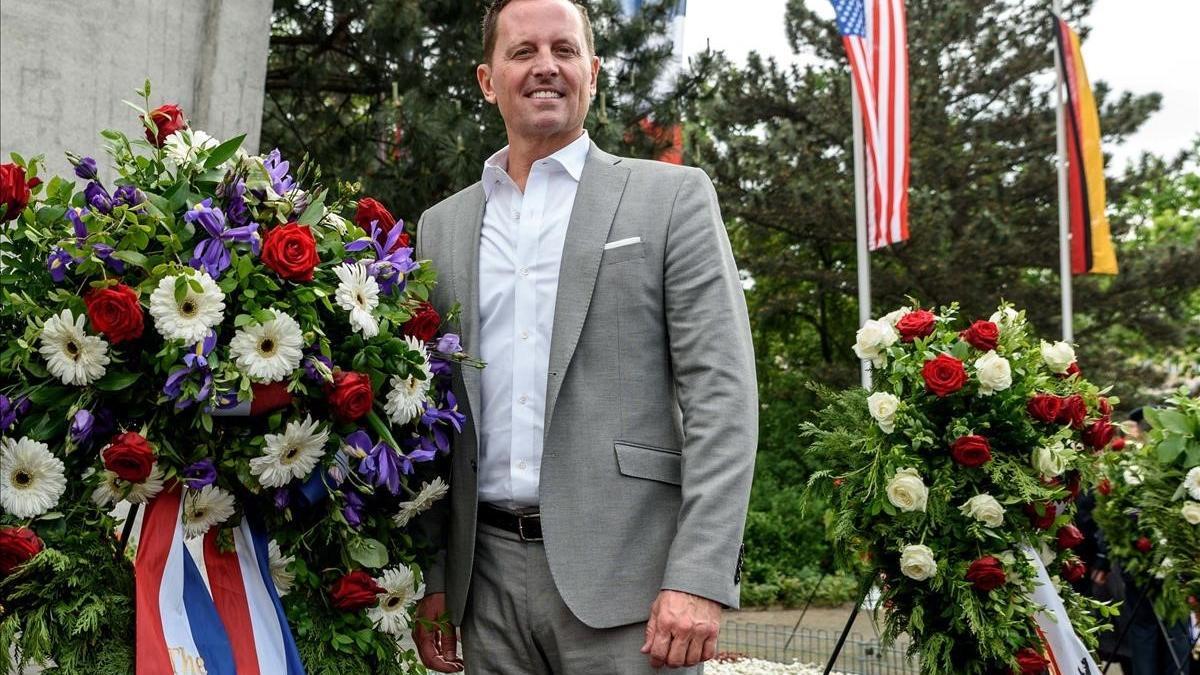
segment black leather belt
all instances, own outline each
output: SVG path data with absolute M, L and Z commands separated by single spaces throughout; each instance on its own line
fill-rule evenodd
M 480 504 L 478 514 L 478 522 L 517 534 L 524 542 L 539 542 L 543 541 L 540 513 L 536 512 L 524 514 L 519 514 L 487 504 Z

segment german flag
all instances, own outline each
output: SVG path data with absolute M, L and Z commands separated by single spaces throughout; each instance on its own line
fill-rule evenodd
M 1054 17 L 1055 32 L 1067 91 L 1065 107 L 1072 273 L 1076 275 L 1089 274 L 1117 274 L 1118 268 L 1111 237 L 1110 226 L 1105 213 L 1105 187 L 1098 112 L 1083 62 L 1078 35 L 1060 17 Z

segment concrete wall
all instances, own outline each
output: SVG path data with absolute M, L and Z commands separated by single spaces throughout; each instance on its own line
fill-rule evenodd
M 109 128 L 141 136 L 137 114 L 121 100 L 138 101 L 134 93 L 148 76 L 152 81 L 151 106 L 175 102 L 183 108 L 193 128 L 202 129 L 222 140 L 246 132 L 245 148 L 254 152 L 258 146 L 270 28 L 271 0 L 0 0 L 0 161 L 9 161 L 9 152 L 16 151 L 26 157 L 45 153 L 49 168 L 42 175 L 70 173 L 64 151 L 94 156 L 110 178 L 99 130 Z

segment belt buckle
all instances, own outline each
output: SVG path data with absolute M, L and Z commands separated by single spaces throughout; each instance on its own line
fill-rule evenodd
M 525 523 L 527 519 L 538 519 L 540 525 L 540 514 L 524 516 L 517 516 L 518 533 L 523 542 L 540 542 L 544 540 L 544 538 L 540 536 L 536 537 L 527 536 L 525 532 Z

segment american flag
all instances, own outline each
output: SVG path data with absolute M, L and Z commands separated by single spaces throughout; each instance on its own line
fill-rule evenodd
M 907 41 L 903 0 L 831 0 L 837 14 L 836 23 L 849 59 L 854 83 L 859 99 L 866 145 L 865 152 L 868 242 L 872 250 L 908 239 L 909 126 Z

